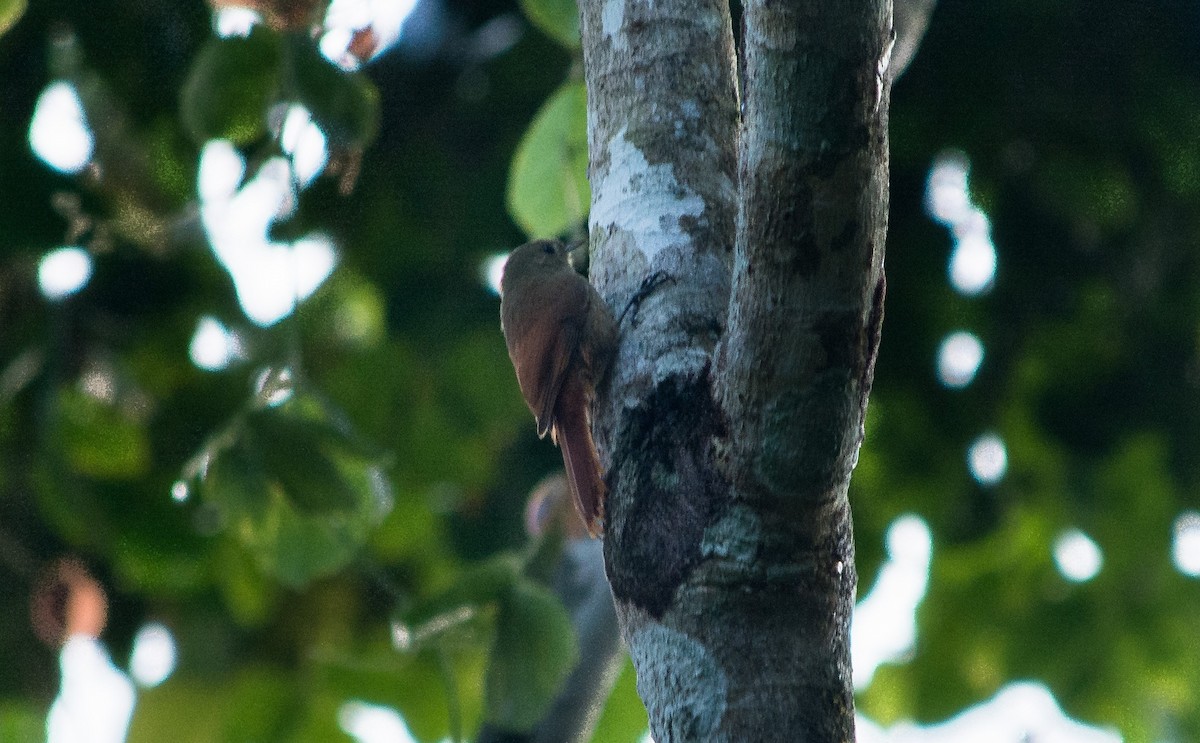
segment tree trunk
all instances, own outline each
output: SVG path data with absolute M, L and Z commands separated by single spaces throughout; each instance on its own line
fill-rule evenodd
M 887 121 L 891 27 L 891 0 L 744 2 L 744 105 L 739 105 L 733 34 L 728 5 L 717 0 L 581 1 L 581 21 L 589 105 L 592 280 L 622 319 L 620 352 L 596 408 L 596 431 L 610 485 L 604 550 L 608 576 L 656 741 L 851 741 L 854 737 L 848 638 L 856 582 L 847 487 L 858 449 L 882 317 L 882 264 L 887 208 Z

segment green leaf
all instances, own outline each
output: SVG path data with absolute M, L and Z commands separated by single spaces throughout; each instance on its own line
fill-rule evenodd
M 533 24 L 556 41 L 569 49 L 577 49 L 580 45 L 580 36 L 579 13 L 575 0 L 521 0 L 522 10 Z
M 83 475 L 99 479 L 125 479 L 141 475 L 150 464 L 151 449 L 145 430 L 137 423 L 129 419 L 115 406 L 77 389 L 63 389 L 57 399 L 57 432 L 64 455 L 73 469 Z
M 298 509 L 317 513 L 351 510 L 367 495 L 356 488 L 342 472 L 338 446 L 328 428 L 285 413 L 277 408 L 267 408 L 250 413 L 245 420 L 247 444 L 259 458 L 269 477 L 279 483 L 287 497 Z
M 299 307 L 298 316 L 304 327 L 310 343 L 326 352 L 370 347 L 378 344 L 386 337 L 386 310 L 384 295 L 374 283 L 352 269 L 338 269 L 315 294 Z
M 578 658 L 579 648 L 569 617 L 558 599 L 546 589 L 526 578 L 515 582 L 501 603 L 496 623 L 496 635 L 487 672 L 486 687 L 488 720 L 507 730 L 524 731 L 532 729 L 543 717 Z
M 636 743 L 643 738 L 648 728 L 648 714 L 637 693 L 636 684 L 636 672 L 630 660 L 626 658 L 623 668 L 606 702 L 593 734 L 593 740 L 608 743 Z
M 24 13 L 27 7 L 27 0 L 0 0 L 0 35 L 4 34 L 18 22 Z
M 300 391 L 278 406 L 256 409 L 244 415 L 209 444 L 200 493 L 207 503 L 217 507 L 228 533 L 248 550 L 261 569 L 295 588 L 345 567 L 357 554 L 391 507 L 392 493 L 382 470 L 333 409 L 310 392 Z
M 182 596 L 191 594 L 210 580 L 207 571 L 207 555 L 199 550 L 190 552 L 177 546 L 173 552 L 154 542 L 159 535 L 147 538 L 142 536 L 125 539 L 114 551 L 113 558 L 114 573 L 120 576 L 121 584 L 132 590 L 151 592 L 157 595 L 169 595 Z
M 417 653 L 397 653 L 390 644 L 369 644 L 350 653 L 333 655 L 317 654 L 314 658 L 322 685 L 339 695 L 342 700 L 351 699 L 393 707 L 399 712 L 416 741 L 432 743 L 451 739 L 450 720 L 457 715 L 462 730 L 476 730 L 482 717 L 483 680 L 488 647 L 492 635 L 488 623 L 480 623 L 479 631 L 467 641 L 437 643 L 438 647 Z
M 271 503 L 262 518 L 244 515 L 229 522 L 229 532 L 249 550 L 261 568 L 289 586 L 301 587 L 316 578 L 334 573 L 355 558 L 383 511 L 374 503 L 365 503 L 353 513 L 310 514 L 295 508 L 276 487 L 268 491 Z
M 228 139 L 239 147 L 251 144 L 266 135 L 268 109 L 277 100 L 281 61 L 281 44 L 279 35 L 259 24 L 247 37 L 232 37 L 209 40 L 196 56 L 181 92 L 181 117 L 188 134 L 199 144 L 218 138 Z
M 511 165 L 507 191 L 507 205 L 511 215 L 529 237 L 544 237 L 562 234 L 582 220 L 590 203 L 590 189 L 587 179 L 586 89 L 582 83 L 567 83 L 554 93 L 537 114 L 518 146 Z
M 442 628 L 451 628 L 463 623 L 457 620 L 465 608 L 472 616 L 484 613 L 483 607 L 499 604 L 509 595 L 520 578 L 520 562 L 516 556 L 505 552 L 491 559 L 465 570 L 451 587 L 409 612 L 406 617 L 411 634 L 410 650 L 423 650 L 427 641 L 437 639 Z
M 239 441 L 230 446 L 215 452 L 208 464 L 202 484 L 203 495 L 208 503 L 217 506 L 222 515 L 248 516 L 254 518 L 262 518 L 270 506 L 270 482 L 265 471 L 250 453 L 243 442 Z
M 251 555 L 232 540 L 227 540 L 212 555 L 217 587 L 230 614 L 237 624 L 244 627 L 260 627 L 269 620 L 280 595 L 276 587 L 258 566 Z
M 363 148 L 373 141 L 378 131 L 380 118 L 380 104 L 378 88 L 364 73 L 344 71 L 322 56 L 311 39 L 304 35 L 289 35 L 287 47 L 286 91 L 308 109 L 316 123 L 333 144 Z

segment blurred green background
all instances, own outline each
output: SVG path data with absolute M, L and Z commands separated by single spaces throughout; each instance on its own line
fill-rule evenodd
M 508 362 L 485 266 L 527 236 L 577 231 L 588 200 L 580 62 L 569 2 L 419 0 L 393 45 L 379 33 L 340 37 L 371 62 L 346 72 L 321 57 L 312 29 L 329 32 L 324 2 L 257 3 L 267 20 L 247 36 L 218 37 L 209 5 L 148 0 L 0 0 L 0 628 L 0 740 L 35 739 L 58 685 L 56 655 L 33 637 L 28 598 L 41 568 L 63 554 L 79 555 L 109 590 L 110 624 L 103 639 L 120 666 L 145 622 L 165 623 L 178 646 L 177 671 L 160 686 L 140 690 L 131 741 L 346 741 L 337 713 L 351 699 L 395 707 L 421 742 L 474 731 L 484 718 L 518 727 L 537 717 L 575 651 L 560 609 L 536 578 L 522 516 L 529 487 L 561 464 L 556 450 L 537 439 Z M 917 58 L 893 91 L 887 315 L 865 443 L 852 488 L 862 593 L 871 587 L 883 560 L 886 529 L 904 513 L 921 516 L 932 534 L 933 562 L 914 649 L 860 692 L 860 711 L 878 721 L 942 719 L 989 697 L 1011 679 L 1043 680 L 1070 715 L 1141 741 L 1200 741 L 1200 272 L 1200 5 L 1187 1 L 941 0 Z M 70 84 L 91 136 L 90 157 L 62 172 L 35 155 L 30 120 L 52 83 Z M 216 238 L 238 184 L 286 185 L 260 226 L 249 278 L 234 265 L 251 240 Z M 301 253 L 317 257 L 316 279 L 291 276 L 304 300 L 267 318 L 247 308 L 253 278 L 297 266 Z M 637 741 L 646 723 L 627 670 L 603 718 L 597 741 Z M 285 123 L 289 103 L 307 109 L 327 153 L 310 184 Z M 48 255 L 91 266 L 79 290 L 51 299 Z M 245 169 L 219 172 L 200 199 L 200 170 L 224 159 Z

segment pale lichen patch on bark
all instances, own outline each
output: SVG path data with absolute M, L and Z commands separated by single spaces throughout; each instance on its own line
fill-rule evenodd
M 701 554 L 703 558 L 715 557 L 735 561 L 749 565 L 757 562 L 762 545 L 763 529 L 761 518 L 757 512 L 745 504 L 735 504 L 727 508 L 719 519 L 705 530 L 701 546 Z
M 651 734 L 659 741 L 720 741 L 719 729 L 727 705 L 728 679 L 716 659 L 703 644 L 662 624 L 646 623 L 630 636 L 630 652 L 638 672 L 638 690 L 643 699 L 652 690 L 653 698 L 663 701 L 649 709 Z
M 625 0 L 605 0 L 601 13 L 602 33 L 613 45 L 614 49 L 623 50 L 628 48 L 626 37 L 621 31 L 624 24 Z
M 594 197 L 590 219 L 590 229 L 593 234 L 620 231 L 631 232 L 639 237 L 634 244 L 644 257 L 647 265 L 656 270 L 669 270 L 679 267 L 663 265 L 662 258 L 669 249 L 689 240 L 681 222 L 684 218 L 703 219 L 705 204 L 701 197 L 677 179 L 672 165 L 668 163 L 651 165 L 640 148 L 626 137 L 627 128 L 623 126 L 607 144 L 607 168 L 593 174 Z

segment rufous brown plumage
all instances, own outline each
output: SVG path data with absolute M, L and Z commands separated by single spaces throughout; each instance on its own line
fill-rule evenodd
M 590 408 L 596 386 L 603 378 L 616 352 L 618 328 L 610 310 L 590 283 L 570 266 L 565 245 L 557 240 L 537 240 L 521 246 L 509 255 L 501 281 L 501 325 L 522 394 L 536 420 L 539 437 L 549 432 L 561 450 L 572 496 L 589 533 L 596 537 L 602 530 L 606 492 L 600 461 L 591 435 Z

